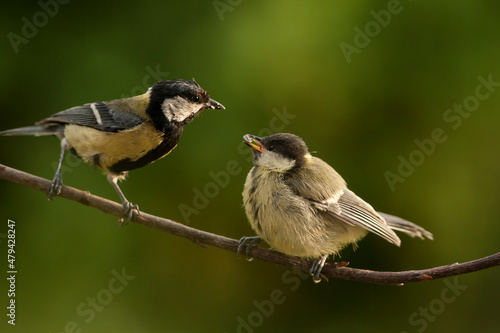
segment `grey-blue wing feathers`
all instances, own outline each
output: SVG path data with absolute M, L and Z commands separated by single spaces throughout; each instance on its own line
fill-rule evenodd
M 55 114 L 37 123 L 38 125 L 55 124 L 77 124 L 77 125 L 90 127 L 107 132 L 116 132 L 128 129 L 133 128 L 143 123 L 144 120 L 137 116 L 129 113 L 117 112 L 108 107 L 105 103 L 91 103 L 65 110 Z
M 402 232 L 412 237 L 418 237 L 422 239 L 433 239 L 432 233 L 413 223 L 396 216 L 376 211 L 368 204 L 351 191 L 345 188 L 342 194 L 337 201 L 333 200 L 320 202 L 309 199 L 312 206 L 319 210 L 327 212 L 334 218 L 350 225 L 357 225 L 377 235 L 398 246 L 400 246 L 401 241 L 393 230 Z
M 318 158 L 312 157 L 310 163 L 297 174 L 293 182 L 288 179 L 287 183 L 295 194 L 309 201 L 312 207 L 320 211 L 328 213 L 332 219 L 331 222 L 340 221 L 350 225 L 358 226 L 367 230 L 385 239 L 389 242 L 399 246 L 401 242 L 399 238 L 391 229 L 384 220 L 371 206 L 356 195 L 346 187 L 346 183 L 338 173 L 325 162 Z M 317 184 L 323 184 L 318 187 Z
M 371 206 L 345 187 L 344 194 L 338 199 L 338 205 L 342 213 L 339 214 L 332 212 L 332 215 L 338 219 L 346 223 L 357 225 L 383 238 L 389 242 L 400 247 L 401 241 L 395 233 L 387 224 L 383 217 L 380 216 Z

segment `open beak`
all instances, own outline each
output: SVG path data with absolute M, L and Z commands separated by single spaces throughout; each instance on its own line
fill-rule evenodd
M 250 135 L 251 134 L 247 134 L 243 136 L 244 141 L 243 142 L 254 150 L 259 152 L 260 153 L 264 152 L 263 151 L 262 139 L 256 136 Z
M 209 101 L 208 106 L 212 109 L 225 109 L 225 107 L 220 103 L 212 99 L 210 99 L 210 103 Z

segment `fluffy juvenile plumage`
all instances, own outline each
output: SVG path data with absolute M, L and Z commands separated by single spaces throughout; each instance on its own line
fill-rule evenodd
M 326 259 L 331 254 L 336 254 L 348 244 L 354 244 L 369 232 L 373 233 L 398 246 L 402 243 L 392 229 L 405 232 L 413 237 L 428 238 L 432 239 L 432 234 L 412 223 L 391 215 L 376 212 L 372 207 L 348 189 L 345 181 L 334 169 L 321 159 L 311 156 L 304 141 L 296 135 L 285 133 L 281 133 L 262 138 L 250 135 L 244 135 L 244 142 L 252 148 L 254 153 L 254 166 L 247 176 L 243 193 L 243 197 L 246 213 L 252 227 L 260 237 L 242 237 L 239 250 L 263 239 L 274 248 L 288 255 L 318 259 L 310 270 L 316 283 L 320 280 L 320 273 Z
M 142 167 L 163 157 L 175 148 L 182 134 L 184 126 L 193 120 L 198 114 L 207 109 L 224 109 L 223 105 L 214 100 L 194 81 L 180 80 L 169 80 L 157 83 L 144 94 L 138 96 L 104 102 L 91 103 L 64 110 L 38 122 L 35 126 L 19 128 L 0 132 L 0 135 L 54 135 L 61 139 L 61 153 L 58 167 L 49 194 L 49 200 L 60 193 L 62 186 L 61 168 L 65 152 L 69 150 L 89 164 L 106 172 L 109 180 L 119 195 L 124 207 L 124 216 L 130 219 L 134 210 L 139 211 L 137 205 L 132 205 L 125 197 L 119 187 L 117 181 L 124 178 L 130 170 Z

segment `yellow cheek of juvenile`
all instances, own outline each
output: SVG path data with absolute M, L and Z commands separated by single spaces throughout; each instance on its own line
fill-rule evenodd
M 66 125 L 64 134 L 66 139 L 71 146 L 86 163 L 105 170 L 119 161 L 126 159 L 133 161 L 137 160 L 156 147 L 163 141 L 162 133 L 156 130 L 151 122 L 146 122 L 134 128 L 116 133 L 108 132 L 104 132 L 88 127 L 76 125 Z

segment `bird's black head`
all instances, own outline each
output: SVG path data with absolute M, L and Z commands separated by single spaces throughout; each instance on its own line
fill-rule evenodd
M 156 128 L 163 131 L 169 123 L 173 123 L 178 126 L 183 127 L 193 120 L 197 115 L 208 108 L 215 109 L 226 109 L 223 105 L 216 101 L 210 98 L 208 93 L 196 82 L 186 80 L 177 79 L 158 82 L 148 91 L 150 95 L 150 101 L 146 112 L 151 118 Z
M 280 133 L 261 138 L 248 134 L 244 136 L 244 143 L 251 147 L 253 149 L 254 157 L 254 165 L 263 167 L 274 171 L 285 172 L 291 169 L 303 166 L 311 157 L 311 156 L 305 143 L 301 138 L 293 134 L 287 133 Z

